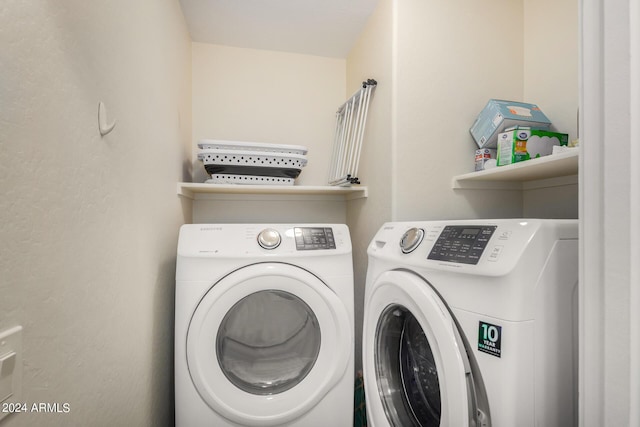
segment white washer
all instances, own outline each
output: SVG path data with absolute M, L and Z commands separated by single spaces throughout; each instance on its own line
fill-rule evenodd
M 354 341 L 353 276 L 350 235 L 346 225 L 324 224 L 300 225 L 266 224 L 194 224 L 181 226 L 177 252 L 175 332 L 175 414 L 177 427 L 218 426 L 353 426 Z
M 578 224 L 576 220 L 504 219 L 387 223 L 379 230 L 368 248 L 369 262 L 366 283 L 363 331 L 363 361 L 368 424 L 374 427 L 444 426 L 459 427 L 471 426 L 518 427 L 534 426 L 561 427 L 577 425 L 577 295 L 578 273 Z

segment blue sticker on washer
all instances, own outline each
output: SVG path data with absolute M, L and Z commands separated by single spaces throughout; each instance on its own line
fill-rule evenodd
M 479 322 L 478 339 L 478 350 L 485 353 L 490 354 L 497 357 L 501 357 L 501 326 L 495 325 L 481 321 Z

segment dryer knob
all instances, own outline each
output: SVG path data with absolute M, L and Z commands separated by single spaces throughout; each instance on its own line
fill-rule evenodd
M 273 229 L 265 229 L 259 233 L 257 240 L 260 246 L 265 249 L 274 249 L 278 247 L 281 243 L 281 239 L 280 235 L 277 230 Z
M 401 239 L 400 244 L 401 249 L 403 253 L 407 254 L 411 252 L 417 248 L 422 241 L 424 234 L 424 230 L 417 228 L 411 228 L 405 232 Z

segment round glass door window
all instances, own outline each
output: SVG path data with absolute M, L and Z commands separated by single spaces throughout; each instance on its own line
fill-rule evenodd
M 401 305 L 391 305 L 384 310 L 379 319 L 377 326 L 375 346 L 375 362 L 378 387 L 378 391 L 388 419 L 392 426 L 399 427 L 415 426 L 419 427 L 440 426 L 441 398 L 438 373 L 431 347 L 425 333 L 412 313 Z
M 228 311 L 219 328 L 216 340 L 216 348 L 219 365 L 229 381 L 245 392 L 258 395 L 268 395 L 280 393 L 290 389 L 302 381 L 312 369 L 320 351 L 321 333 L 318 321 L 312 310 L 303 300 L 288 292 L 277 290 L 266 290 L 253 293 L 241 299 Z

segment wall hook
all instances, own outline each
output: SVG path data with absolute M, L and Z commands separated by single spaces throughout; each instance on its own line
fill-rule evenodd
M 105 136 L 113 130 L 116 124 L 115 120 L 110 124 L 107 123 L 106 108 L 103 103 L 104 102 L 99 102 L 98 107 L 98 119 L 99 131 L 101 136 Z

